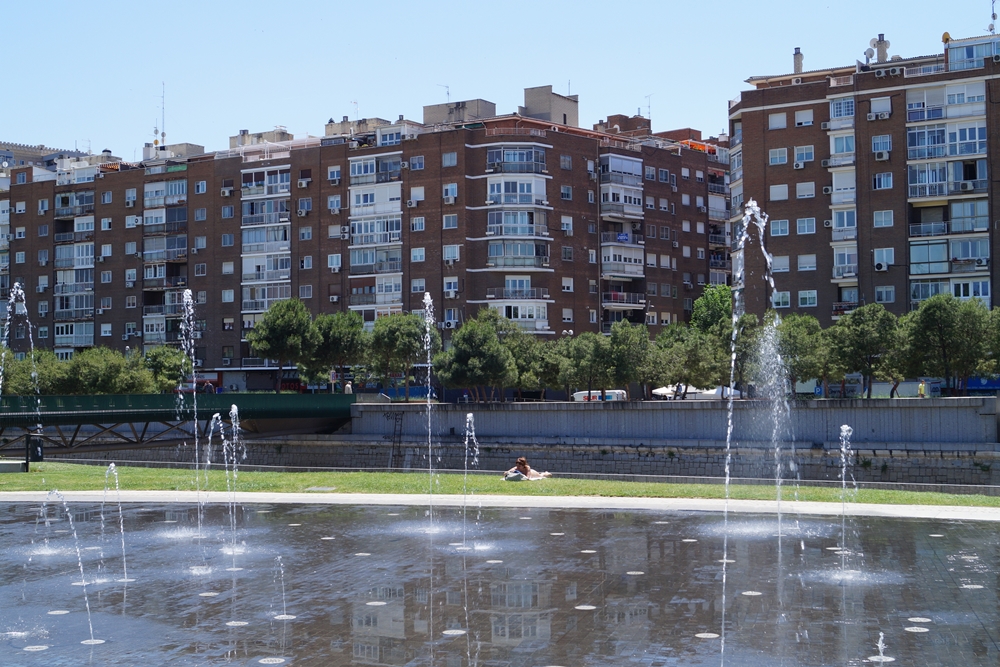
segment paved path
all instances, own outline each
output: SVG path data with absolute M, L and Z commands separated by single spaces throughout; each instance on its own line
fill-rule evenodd
M 524 496 L 478 495 L 467 498 L 469 506 L 507 508 L 592 509 L 722 512 L 727 502 L 720 499 L 635 498 L 579 496 Z M 428 503 L 428 495 L 378 494 L 297 493 L 241 492 L 236 494 L 236 501 L 242 504 L 298 504 L 422 506 Z M 984 521 L 1000 521 L 1000 508 L 951 506 L 909 505 L 890 505 L 847 503 L 846 510 L 847 515 L 860 516 Z M 199 494 L 189 491 L 121 491 L 121 501 L 128 503 L 197 503 Z M 786 502 L 781 503 L 782 512 L 787 514 L 839 516 L 843 510 L 840 503 L 818 502 Z M 774 513 L 778 509 L 776 501 L 742 500 L 729 500 L 729 511 L 743 513 Z M 48 494 L 43 492 L 0 492 L 0 502 L 43 502 Z M 63 494 L 68 502 L 100 502 L 105 496 L 104 491 L 71 491 Z M 465 499 L 458 495 L 435 495 L 432 500 L 435 506 L 461 507 Z M 207 492 L 200 495 L 203 502 L 216 504 L 230 502 L 229 494 L 221 492 Z

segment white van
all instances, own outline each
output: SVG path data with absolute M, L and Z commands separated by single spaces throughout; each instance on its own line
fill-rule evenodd
M 627 400 L 627 392 L 624 390 L 605 390 L 603 400 L 602 393 L 599 389 L 590 392 L 584 391 L 577 392 L 573 394 L 573 401 L 623 401 Z

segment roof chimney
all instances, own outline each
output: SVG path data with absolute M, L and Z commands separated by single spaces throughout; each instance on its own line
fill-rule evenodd
M 890 42 L 884 39 L 884 34 L 880 33 L 875 44 L 877 54 L 876 55 L 878 63 L 883 63 L 887 61 L 888 57 L 888 49 L 890 45 Z
M 800 47 L 795 47 L 793 55 L 793 71 L 796 75 L 802 73 L 803 69 L 803 55 L 801 51 Z

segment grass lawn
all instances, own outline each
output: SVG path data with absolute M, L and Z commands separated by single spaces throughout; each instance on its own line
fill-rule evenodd
M 467 481 L 469 494 L 509 495 L 680 498 L 724 498 L 724 487 L 720 484 L 679 484 L 554 478 L 538 482 L 509 483 L 502 480 L 499 475 L 470 475 Z M 331 488 L 339 493 L 426 494 L 430 481 L 426 473 L 355 472 L 270 472 L 240 471 L 236 490 L 243 492 L 306 492 L 310 487 Z M 47 462 L 32 465 L 30 473 L 12 473 L 0 475 L 0 491 L 101 490 L 105 488 L 105 466 Z M 1000 497 L 940 493 L 860 489 L 852 502 L 869 503 L 1000 507 Z M 195 474 L 192 470 L 119 466 L 118 471 L 121 488 L 131 490 L 196 490 Z M 776 494 L 773 485 L 731 485 L 731 498 L 742 499 L 773 500 Z M 437 473 L 433 476 L 434 494 L 463 494 L 463 475 L 459 473 Z M 798 500 L 841 502 L 840 488 L 803 487 L 797 493 Z M 216 469 L 202 475 L 202 489 L 226 492 L 225 471 Z M 783 489 L 783 500 L 793 500 L 795 489 L 787 482 Z

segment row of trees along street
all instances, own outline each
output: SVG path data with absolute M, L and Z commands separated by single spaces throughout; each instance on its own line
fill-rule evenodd
M 432 328 L 430 339 L 436 383 L 447 388 L 466 389 L 474 401 L 501 400 L 506 390 L 541 392 L 552 388 L 595 391 L 638 386 L 642 395 L 629 398 L 649 398 L 654 387 L 669 385 L 712 387 L 729 384 L 732 325 L 731 290 L 726 286 L 709 286 L 694 304 L 690 325 L 672 324 L 651 341 L 646 325 L 616 322 L 607 336 L 590 332 L 548 340 L 541 340 L 486 306 L 454 332 L 449 348 L 442 351 L 439 333 Z M 899 318 L 879 304 L 867 304 L 843 316 L 835 325 L 823 330 L 814 316 L 786 314 L 778 325 L 778 343 L 791 386 L 802 380 L 819 379 L 828 397 L 830 383 L 841 383 L 847 373 L 864 375 L 870 399 L 872 380 L 891 381 L 893 393 L 901 380 L 923 376 L 943 378 L 948 388 L 965 387 L 970 376 L 1000 373 L 1000 308 L 990 311 L 978 300 L 960 300 L 946 294 L 922 301 L 919 308 Z M 304 305 L 295 299 L 276 303 L 247 336 L 255 353 L 284 365 L 295 364 L 304 382 L 324 382 L 332 369 L 352 370 L 357 386 L 377 380 L 387 387 L 395 376 L 404 378 L 407 399 L 414 366 L 426 360 L 424 319 L 414 314 L 396 314 L 376 319 L 372 331 L 366 332 L 358 312 L 323 314 L 313 319 Z M 763 328 L 756 315 L 741 316 L 736 339 L 735 376 L 738 388 L 752 383 L 758 366 L 755 351 Z

